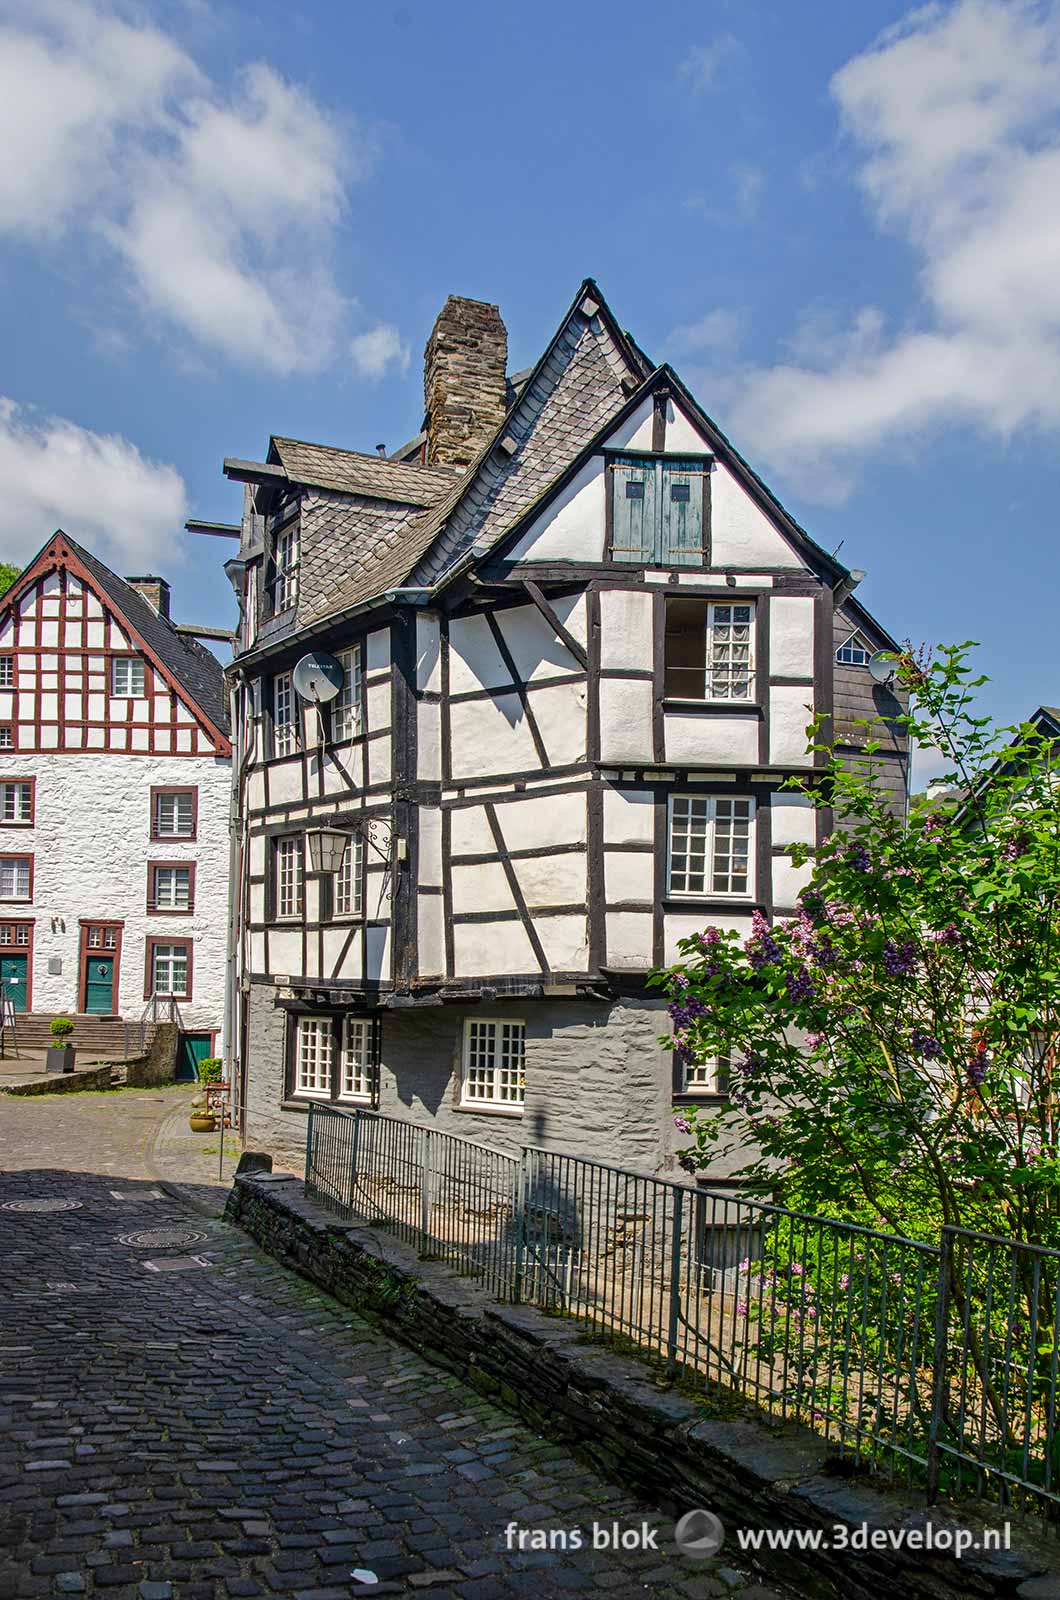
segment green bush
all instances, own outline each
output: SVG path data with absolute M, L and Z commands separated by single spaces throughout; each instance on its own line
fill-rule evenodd
M 74 1030 L 74 1022 L 64 1017 L 57 1017 L 50 1023 L 50 1033 L 52 1037 L 53 1047 L 59 1049 L 66 1049 L 70 1047 L 68 1037 Z
M 200 1082 L 209 1083 L 221 1081 L 223 1074 L 223 1062 L 221 1058 L 204 1058 L 198 1062 L 198 1076 Z

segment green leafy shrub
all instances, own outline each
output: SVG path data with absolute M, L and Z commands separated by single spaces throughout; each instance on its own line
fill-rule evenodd
M 221 1081 L 223 1074 L 223 1062 L 221 1058 L 203 1058 L 198 1064 L 198 1071 L 199 1081 L 205 1083 L 212 1083 Z
M 52 1039 L 52 1048 L 65 1049 L 70 1048 L 69 1035 L 75 1030 L 73 1021 L 65 1017 L 57 1017 L 50 1023 L 50 1032 Z

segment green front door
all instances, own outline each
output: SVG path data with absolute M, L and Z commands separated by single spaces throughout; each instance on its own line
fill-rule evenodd
M 85 1012 L 91 1014 L 113 1014 L 113 980 L 114 956 L 90 952 L 87 962 Z
M 211 1055 L 211 1036 L 207 1034 L 182 1034 L 180 1038 L 180 1047 L 178 1052 L 176 1076 L 176 1081 L 198 1081 L 198 1064 L 205 1058 Z
M 4 995 L 12 1004 L 16 1012 L 26 1011 L 28 958 L 24 955 L 5 955 L 0 958 L 0 983 Z

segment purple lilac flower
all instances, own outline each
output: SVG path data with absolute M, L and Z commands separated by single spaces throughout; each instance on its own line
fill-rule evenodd
M 935 1036 L 918 1025 L 914 1025 L 910 1034 L 910 1042 L 912 1050 L 918 1055 L 927 1060 L 938 1059 L 942 1053 L 940 1044 Z
M 887 941 L 883 947 L 882 958 L 885 969 L 890 976 L 904 976 L 912 972 L 915 966 L 917 951 L 915 941 L 910 939 L 897 946 L 891 941 Z
M 689 1133 L 692 1131 L 691 1126 L 687 1119 L 679 1115 L 674 1115 L 673 1120 L 673 1124 L 676 1129 L 683 1133 Z
M 868 873 L 871 869 L 871 857 L 866 847 L 860 842 L 851 847 L 847 853 L 847 859 L 850 865 L 857 871 Z
M 967 1076 L 971 1085 L 976 1088 L 981 1086 L 986 1076 L 987 1056 L 985 1051 L 977 1051 L 967 1064 Z
M 804 967 L 784 975 L 789 998 L 796 1002 L 815 998 L 815 989 L 809 974 Z
M 696 936 L 699 944 L 704 947 L 708 947 L 716 945 L 721 942 L 722 936 L 719 929 L 713 926 L 708 928 L 703 932 Z

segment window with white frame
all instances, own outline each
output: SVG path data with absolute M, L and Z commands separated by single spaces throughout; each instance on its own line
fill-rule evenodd
M 708 608 L 707 645 L 707 698 L 727 700 L 750 700 L 753 696 L 753 642 L 754 606 L 750 604 L 711 603 Z
M 280 612 L 296 605 L 298 593 L 299 559 L 299 536 L 298 523 L 296 522 L 277 537 L 275 547 L 274 611 Z
M 292 681 L 290 672 L 276 675 L 273 681 L 273 719 L 274 749 L 277 756 L 293 754 L 299 746 L 297 711 Z
M 151 909 L 157 911 L 190 911 L 192 907 L 192 875 L 190 865 L 170 865 L 152 865 L 149 900 Z
M 352 835 L 348 839 L 342 863 L 333 880 L 333 909 L 336 916 L 360 916 L 362 911 L 363 844 L 360 835 Z
M 339 1094 L 340 1099 L 371 1102 L 374 1091 L 373 1026 L 370 1019 L 348 1017 L 344 1019 Z
M 0 688 L 12 688 L 15 684 L 15 663 L 14 656 L 10 654 L 0 655 Z
M 302 916 L 303 904 L 304 851 L 304 839 L 300 835 L 280 838 L 275 845 L 276 913 L 279 918 L 294 918 Z
M 30 943 L 30 923 L 16 923 L 14 924 L 0 924 L 0 945 L 8 947 L 28 947 Z
M 296 1094 L 330 1098 L 332 1062 L 334 1037 L 331 1018 L 299 1017 L 295 1024 L 294 1090 Z
M 347 740 L 357 736 L 362 732 L 361 702 L 362 698 L 362 672 L 361 649 L 359 645 L 337 653 L 343 672 L 343 679 L 340 691 L 333 703 L 332 733 L 335 741 Z
M 15 747 L 14 730 L 11 725 L 0 725 L 0 749 L 11 749 Z
M 665 602 L 664 695 L 673 698 L 727 701 L 750 701 L 754 699 L 754 603 L 710 603 L 694 597 L 672 596 Z
M 850 635 L 836 652 L 836 662 L 842 664 L 860 666 L 866 665 L 872 658 L 874 653 L 861 634 L 856 632 Z
M 168 790 L 156 790 L 153 799 L 152 833 L 155 838 L 191 839 L 195 832 L 195 795 L 190 791 Z
M 115 927 L 99 926 L 92 926 L 87 929 L 86 938 L 86 944 L 89 949 L 111 950 L 116 949 L 117 939 L 117 931 Z
M 675 795 L 670 801 L 669 890 L 670 895 L 724 896 L 748 896 L 753 890 L 752 856 L 754 823 L 754 800 L 725 797 Z
M 31 858 L 27 856 L 5 856 L 0 859 L 0 900 L 11 901 L 29 901 L 31 897 Z
M 112 658 L 111 684 L 114 697 L 128 698 L 141 697 L 145 694 L 145 665 L 142 659 L 130 656 L 120 656 Z
M 32 787 L 30 783 L 17 781 L 2 781 L 0 785 L 0 821 L 6 824 L 30 824 L 33 820 L 33 804 Z
M 702 1060 L 686 1064 L 683 1069 L 683 1093 L 690 1095 L 711 1095 L 716 1096 L 724 1094 L 727 1077 L 728 1057 L 710 1057 Z
M 152 995 L 162 997 L 187 998 L 189 991 L 189 956 L 187 942 L 175 943 L 155 943 L 152 949 L 151 968 Z
M 484 1107 L 520 1109 L 525 1099 L 524 1061 L 525 1047 L 525 1022 L 475 1018 L 467 1020 L 465 1026 L 462 1100 L 464 1104 Z

